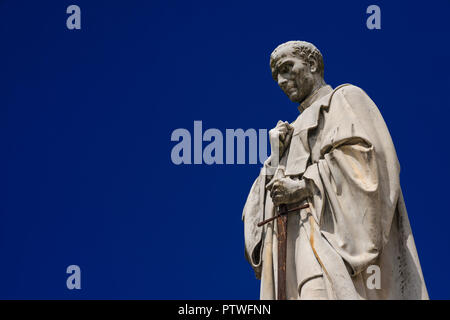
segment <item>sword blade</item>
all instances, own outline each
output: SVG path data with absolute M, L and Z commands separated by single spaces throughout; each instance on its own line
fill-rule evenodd
M 278 285 L 277 300 L 286 300 L 286 267 L 287 245 L 287 230 L 288 214 L 281 214 L 277 219 L 277 228 L 278 250 Z M 279 210 L 283 212 L 287 211 L 286 205 L 279 205 Z

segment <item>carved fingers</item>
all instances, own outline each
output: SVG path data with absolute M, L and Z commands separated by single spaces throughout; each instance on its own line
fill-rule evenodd
M 280 156 L 284 150 L 286 146 L 286 138 L 291 131 L 292 129 L 291 125 L 286 121 L 284 122 L 280 120 L 277 124 L 275 128 L 271 129 L 269 132 L 269 138 L 271 146 L 272 151 L 272 155 L 278 151 Z
M 298 202 L 304 200 L 308 195 L 308 191 L 305 184 L 304 180 L 294 180 L 290 178 L 282 178 L 270 182 L 266 187 L 270 192 L 270 195 L 275 205 L 285 204 Z

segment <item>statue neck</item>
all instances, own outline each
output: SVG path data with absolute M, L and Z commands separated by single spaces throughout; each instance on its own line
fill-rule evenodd
M 319 98 L 319 95 L 318 94 L 320 90 L 321 89 L 327 85 L 323 79 L 319 80 L 321 81 L 316 81 L 310 94 L 300 105 L 299 108 L 300 112 L 304 111 L 307 108 L 318 98 Z
M 321 78 L 317 81 L 316 81 L 314 85 L 311 93 L 310 96 L 314 95 L 318 90 L 324 86 L 326 86 L 326 85 L 325 81 Z

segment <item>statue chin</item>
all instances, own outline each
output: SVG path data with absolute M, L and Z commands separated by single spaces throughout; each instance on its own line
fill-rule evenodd
M 288 94 L 287 93 L 288 98 L 293 102 L 298 103 L 300 103 L 298 96 L 298 95 L 299 94 L 295 93 L 290 95 Z
M 286 94 L 292 102 L 299 103 L 299 104 L 306 100 L 307 96 L 308 97 L 307 93 L 305 96 L 304 91 L 300 90 L 297 89 L 296 91 L 291 94 Z

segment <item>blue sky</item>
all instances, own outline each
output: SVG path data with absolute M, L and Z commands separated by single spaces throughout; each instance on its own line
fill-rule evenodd
M 364 89 L 378 106 L 391 132 L 401 164 L 401 183 L 430 298 L 449 299 L 450 212 L 446 203 L 450 176 L 448 138 L 450 64 L 448 15 L 450 7 L 449 1 L 353 1 L 337 2 L 285 1 L 281 3 L 258 1 L 247 2 L 235 1 L 16 1 L 2 0 L 0 4 L 0 122 L 3 149 L 0 211 L 0 299 L 258 299 L 260 286 L 244 257 L 242 210 L 248 191 L 261 166 L 253 164 L 233 165 L 173 165 L 170 155 L 174 144 L 170 138 L 174 129 L 185 128 L 193 133 L 194 120 L 202 121 L 203 129 L 270 129 L 280 120 L 294 121 L 299 112 L 271 79 L 268 56 L 278 44 L 290 40 L 305 40 L 314 43 L 324 56 L 326 82 L 335 87 L 343 83 L 351 83 Z M 66 289 L 66 267 L 73 264 L 79 265 L 82 273 L 82 290 Z M 67 30 L 66 7 L 76 3 L 81 9 L 81 30 Z M 373 3 L 381 7 L 381 30 L 368 30 L 366 8 Z

